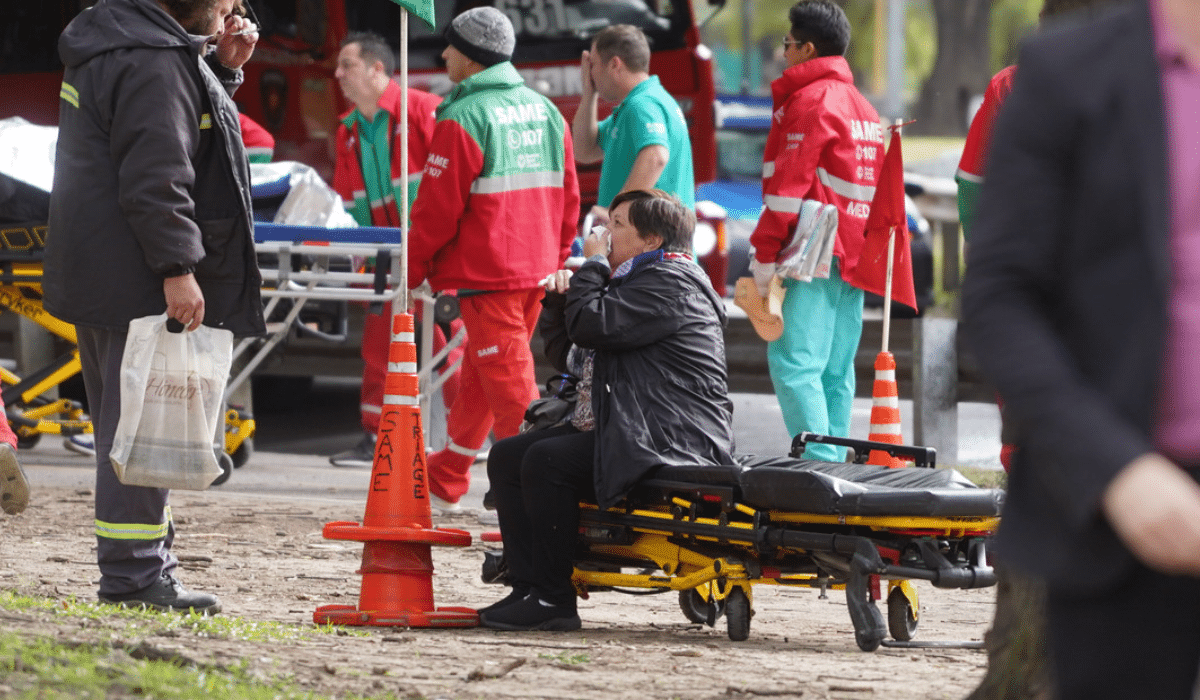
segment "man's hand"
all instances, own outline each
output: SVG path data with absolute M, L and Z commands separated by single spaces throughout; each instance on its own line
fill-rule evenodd
M 581 55 L 580 69 L 581 81 L 581 101 L 585 101 L 591 99 L 595 92 L 595 87 L 591 73 L 592 55 L 590 51 L 584 50 Z
M 240 69 L 242 65 L 246 63 L 252 55 L 259 36 L 257 27 L 252 21 L 244 17 L 231 14 L 226 18 L 224 30 L 216 39 L 216 53 L 218 61 L 225 67 L 232 70 Z
M 776 264 L 772 262 L 770 263 L 763 263 L 752 257 L 749 268 L 753 275 L 757 289 L 760 295 L 765 298 L 769 295 L 771 279 L 776 275 Z
M 164 294 L 167 304 L 167 316 L 183 324 L 189 332 L 200 326 L 204 318 L 205 306 L 203 294 L 192 273 L 178 276 L 165 278 L 163 284 Z
M 1102 510 L 1116 533 L 1133 554 L 1148 567 L 1167 574 L 1181 574 L 1200 576 L 1200 484 L 1175 464 L 1158 454 L 1147 453 L 1123 468 L 1110 483 L 1102 496 Z
M 607 226 L 610 222 L 609 212 L 608 208 L 597 205 L 593 205 L 590 211 L 593 218 L 593 224 L 599 226 Z

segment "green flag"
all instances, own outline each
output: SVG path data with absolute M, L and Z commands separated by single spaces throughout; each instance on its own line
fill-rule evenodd
M 432 31 L 436 28 L 434 3 L 433 0 L 391 0 L 425 22 Z

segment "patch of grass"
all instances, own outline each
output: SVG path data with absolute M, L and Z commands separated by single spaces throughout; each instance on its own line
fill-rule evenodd
M 979 468 L 958 466 L 954 468 L 978 486 L 985 488 L 995 488 L 1004 489 L 1007 485 L 1007 473 L 1001 470 L 981 469 Z
M 180 638 L 185 647 L 187 639 L 217 639 L 263 644 L 289 643 L 326 634 L 369 636 L 368 631 L 329 626 L 307 626 L 270 622 L 255 622 L 228 616 L 183 615 L 117 607 L 93 602 L 25 596 L 12 591 L 0 591 L 0 611 L 28 614 L 84 629 L 83 640 L 38 636 L 33 633 L 8 630 L 0 632 L 0 679 L 4 697 L 55 700 L 105 700 L 109 698 L 144 697 L 165 700 L 218 697 L 251 700 L 317 700 L 324 697 L 302 688 L 285 678 L 271 679 L 245 662 L 219 665 L 204 664 L 136 640 L 158 637 Z M 398 697 L 391 692 L 372 696 L 342 696 L 348 700 L 394 700 Z
M 539 654 L 539 658 L 550 660 L 567 665 L 578 665 L 590 662 L 590 658 L 586 653 L 570 654 L 567 650 L 555 655 L 549 654 Z

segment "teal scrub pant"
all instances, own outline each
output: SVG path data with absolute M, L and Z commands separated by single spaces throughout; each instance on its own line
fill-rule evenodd
M 864 292 L 842 281 L 836 259 L 829 279 L 813 279 L 810 283 L 785 278 L 783 283 L 786 293 L 782 307 L 784 326 L 782 337 L 769 343 L 767 351 L 769 371 L 788 432 L 793 438 L 803 431 L 848 438 L 856 386 L 854 362 L 861 335 Z M 845 448 L 829 445 L 809 443 L 804 454 L 807 459 L 837 461 L 845 460 Z

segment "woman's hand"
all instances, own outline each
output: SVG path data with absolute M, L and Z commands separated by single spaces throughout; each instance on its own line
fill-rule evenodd
M 611 233 L 608 229 L 601 226 L 595 226 L 585 237 L 583 243 L 583 253 L 585 258 L 589 258 L 595 255 L 602 255 L 607 256 L 611 248 Z
M 573 274 L 571 270 L 563 269 L 555 272 L 545 278 L 541 283 L 547 292 L 551 292 L 561 294 L 566 294 L 570 285 L 570 280 Z

